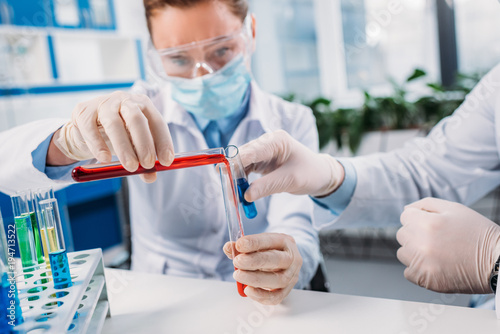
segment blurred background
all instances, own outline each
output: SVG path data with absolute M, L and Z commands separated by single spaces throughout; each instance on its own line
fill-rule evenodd
M 397 148 L 412 137 L 425 135 L 436 122 L 453 112 L 480 77 L 500 61 L 500 4 L 495 0 L 248 0 L 257 19 L 257 46 L 252 65 L 255 78 L 264 90 L 311 107 L 316 115 L 322 150 L 338 156 L 362 155 Z M 149 40 L 141 0 L 0 0 L 0 132 L 34 120 L 52 117 L 68 118 L 77 103 L 119 89 L 128 89 L 137 79 L 147 79 L 148 73 L 144 55 Z M 403 277 L 403 267 L 396 259 L 397 244 L 395 236 L 398 226 L 384 226 L 384 222 L 375 222 L 374 227 L 348 230 L 329 229 L 321 232 L 321 245 L 332 292 L 442 303 L 449 300 L 410 284 Z M 99 247 L 104 248 L 107 265 L 127 268 L 130 248 L 126 181 L 113 180 L 73 186 L 56 193 L 62 208 L 69 251 Z M 472 207 L 497 222 L 500 215 L 498 207 L 500 192 L 495 190 Z M 0 205 L 6 225 L 13 221 L 9 197 L 0 194 Z M 468 297 L 456 295 L 451 304 L 467 305 Z M 101 230 L 100 234 L 88 233 L 94 228 Z

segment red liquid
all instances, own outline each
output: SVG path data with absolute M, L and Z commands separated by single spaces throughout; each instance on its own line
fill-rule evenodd
M 226 164 L 226 169 L 229 163 L 223 154 L 217 154 L 215 155 L 199 155 L 175 158 L 171 166 L 166 167 L 162 165 L 157 161 L 152 169 L 146 169 L 141 166 L 134 172 L 127 171 L 122 165 L 118 163 L 111 165 L 104 165 L 103 167 L 99 167 L 99 165 L 92 165 L 92 167 L 79 166 L 72 170 L 72 178 L 77 182 L 86 182 L 135 175 L 155 172 L 156 171 L 160 171 L 173 170 L 220 163 Z
M 174 170 L 200 166 L 224 163 L 225 166 L 230 179 L 233 180 L 229 163 L 224 154 L 217 154 L 215 155 L 199 155 L 184 157 L 179 157 L 175 158 L 172 164 L 168 167 L 161 165 L 157 160 L 153 169 L 146 169 L 141 166 L 134 172 L 127 171 L 121 164 L 117 163 L 113 165 L 107 165 L 100 167 L 98 165 L 94 165 L 91 167 L 79 166 L 72 170 L 72 178 L 77 182 L 87 182 L 134 175 L 149 173 L 160 171 Z M 231 187 L 233 195 L 234 203 L 241 233 L 243 237 L 244 235 L 243 229 L 241 225 L 241 220 L 239 213 L 236 193 L 234 187 Z M 238 293 L 243 297 L 246 297 L 244 290 L 247 286 L 237 282 Z

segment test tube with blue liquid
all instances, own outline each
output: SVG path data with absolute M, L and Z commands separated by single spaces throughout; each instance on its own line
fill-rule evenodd
M 33 230 L 32 216 L 31 216 L 25 194 L 17 194 L 11 197 L 12 207 L 14 216 L 16 233 L 23 271 L 29 272 L 38 269 L 38 263 L 35 240 Z M 35 226 L 36 224 L 36 217 L 35 219 Z
M 257 211 L 255 203 L 246 201 L 244 197 L 245 192 L 249 188 L 249 184 L 248 179 L 242 164 L 238 149 L 235 145 L 229 145 L 225 150 L 226 157 L 231 164 L 234 173 L 233 177 L 236 181 L 236 186 L 238 191 L 238 195 L 239 201 L 242 207 L 247 218 L 252 219 L 257 216 Z
M 44 229 L 42 237 L 45 238 L 45 242 L 48 248 L 50 264 L 55 289 L 61 289 L 66 288 L 72 285 L 71 276 L 64 240 L 64 235 L 62 229 L 57 200 L 54 198 L 50 198 L 39 202 L 40 209 L 44 218 Z
M 24 322 L 19 300 L 15 277 L 15 261 L 9 261 L 8 253 L 9 254 L 7 241 L 2 217 L 0 212 L 0 275 L 1 279 L 0 284 L 0 333 L 14 333 L 14 326 L 21 324 Z

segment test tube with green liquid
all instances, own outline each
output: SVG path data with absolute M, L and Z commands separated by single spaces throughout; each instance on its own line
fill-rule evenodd
M 45 260 L 46 265 L 49 270 L 50 268 L 49 249 L 44 235 L 46 227 L 46 224 L 43 212 L 40 206 L 40 202 L 44 200 L 50 199 L 54 199 L 55 197 L 52 187 L 43 188 L 37 189 L 34 193 L 34 199 L 37 216 L 42 244 Z
M 37 221 L 34 204 L 34 200 L 31 190 L 19 192 L 16 194 L 19 195 L 25 203 L 25 210 L 22 214 L 30 217 L 33 234 L 35 248 L 37 261 L 38 264 L 43 264 L 45 261 L 42 249 L 42 245 L 38 226 Z
M 15 225 L 17 239 L 22 265 L 24 271 L 32 271 L 38 268 L 37 256 L 35 246 L 36 248 L 34 237 L 31 217 L 28 212 L 27 204 L 25 200 L 21 195 L 17 194 L 18 195 L 11 196 Z
M 44 215 L 45 227 L 42 236 L 44 238 L 48 248 L 49 253 L 50 265 L 55 289 L 61 289 L 66 288 L 72 285 L 71 276 L 65 245 L 57 201 L 56 199 L 47 199 L 39 202 L 40 208 Z

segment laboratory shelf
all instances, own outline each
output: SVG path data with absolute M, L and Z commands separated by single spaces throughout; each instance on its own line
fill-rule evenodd
M 85 0 L 71 1 L 49 0 L 0 0 L 0 22 L 7 24 L 12 24 L 17 26 L 46 28 L 49 27 L 58 27 L 66 29 L 81 30 L 116 30 L 116 20 L 113 0 Z
M 31 95 L 63 94 L 96 91 L 127 89 L 131 87 L 136 80 L 146 76 L 144 64 L 143 46 L 140 38 L 136 36 L 129 36 L 113 32 L 67 31 L 59 28 L 41 29 L 29 29 L 4 25 L 0 25 L 0 60 L 0 70 L 3 74 L 0 78 L 0 97 L 11 97 Z M 78 59 L 78 66 L 75 66 L 75 59 Z M 14 108 L 23 110 L 27 108 Z
M 53 333 L 100 333 L 104 323 L 105 318 L 110 316 L 102 255 L 101 249 L 95 249 L 68 253 L 68 257 L 73 286 L 62 289 L 55 289 L 52 282 L 51 271 L 44 267 L 32 272 L 19 273 L 16 277 L 24 323 L 14 328 L 22 333 L 31 331 Z
M 131 87 L 135 83 L 132 81 L 128 82 L 116 82 L 87 84 L 73 85 L 49 85 L 43 86 L 21 87 L 0 87 L 0 96 L 13 96 L 30 95 L 53 94 L 68 93 L 90 91 L 113 90 L 123 89 L 127 89 Z

